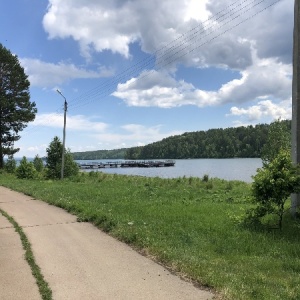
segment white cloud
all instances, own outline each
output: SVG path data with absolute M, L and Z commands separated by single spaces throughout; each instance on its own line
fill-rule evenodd
M 249 106 L 249 107 L 245 108 L 231 107 L 229 116 L 234 116 L 245 117 L 247 121 L 251 122 L 260 120 L 265 119 L 272 121 L 278 119 L 291 119 L 292 115 L 292 102 L 290 98 L 289 100 L 278 102 L 280 103 L 275 103 L 270 100 L 259 101 L 256 105 Z
M 100 122 L 94 121 L 93 117 L 87 117 L 80 115 L 76 115 L 74 116 L 67 116 L 67 125 L 68 147 L 73 151 L 87 151 L 97 149 L 99 149 L 99 144 L 101 144 L 101 149 L 114 149 L 126 147 L 139 146 L 155 142 L 172 135 L 182 134 L 182 131 L 176 131 L 162 132 L 162 125 L 157 125 L 148 127 L 140 124 L 127 124 L 117 127 Z M 31 123 L 31 127 L 27 132 L 32 136 L 35 131 L 35 128 L 45 127 L 62 129 L 63 123 L 63 115 L 50 113 L 50 114 L 38 114 L 35 121 Z M 43 144 L 43 147 L 37 146 L 33 146 L 29 149 L 28 147 L 22 146 L 22 151 L 42 153 L 47 146 Z M 84 141 L 85 146 L 80 145 Z
M 201 38 L 204 34 L 211 35 L 211 26 L 215 23 L 206 21 L 211 14 L 206 7 L 208 0 L 199 1 L 197 0 L 174 0 L 130 1 L 126 0 L 120 1 L 116 0 L 106 1 L 95 1 L 87 3 L 82 1 L 76 1 L 66 0 L 62 2 L 58 0 L 50 0 L 47 13 L 45 15 L 43 21 L 44 28 L 48 34 L 50 39 L 59 38 L 63 39 L 71 37 L 79 43 L 83 55 L 90 59 L 93 50 L 100 52 L 106 49 L 122 55 L 127 58 L 130 56 L 129 49 L 130 44 L 137 41 L 140 42 L 142 50 L 149 53 L 153 53 L 165 45 L 172 43 L 170 47 L 183 50 L 180 46 L 189 50 L 186 46 L 194 43 Z M 174 56 L 174 52 L 165 54 L 164 55 L 166 61 L 168 55 Z M 209 28 L 207 33 L 204 28 Z
M 105 49 L 120 53 L 126 57 L 129 57 L 129 44 L 138 38 L 138 34 L 136 27 L 136 17 L 134 14 L 130 15 L 133 4 L 125 1 L 124 4 L 118 0 L 106 1 L 93 1 L 88 3 L 85 1 L 75 1 L 67 0 L 63 1 L 55 0 L 50 0 L 47 13 L 44 17 L 43 24 L 45 29 L 48 33 L 50 38 L 67 38 L 71 37 L 80 44 L 82 53 L 89 58 L 92 49 L 100 52 Z
M 102 132 L 106 130 L 110 126 L 107 124 L 102 122 L 98 122 L 94 121 L 92 117 L 88 117 L 81 115 L 72 115 L 74 116 L 67 115 L 66 126 L 68 130 L 84 131 L 93 132 Z M 62 128 L 63 122 L 63 114 L 50 113 L 48 114 L 38 114 L 35 119 L 31 124 L 33 126 L 42 126 L 56 128 Z
M 276 3 L 275 5 L 268 8 L 261 13 L 253 17 L 248 21 L 240 25 L 230 32 L 236 39 L 241 38 L 247 41 L 255 42 L 259 58 L 278 58 L 279 61 L 285 63 L 290 64 L 292 60 L 292 39 L 293 31 L 294 9 L 294 0 L 282 0 L 277 3 L 277 0 L 257 1 L 246 1 L 240 2 L 237 6 L 233 6 L 233 0 L 210 0 L 207 5 L 207 9 L 214 15 L 229 8 L 232 9 L 239 10 L 243 6 L 250 8 L 249 12 L 254 14 L 262 8 Z M 249 16 L 248 12 L 245 17 Z M 252 9 L 251 6 L 255 6 Z
M 162 126 L 160 125 L 148 127 L 140 124 L 128 124 L 121 126 L 121 128 L 115 128 L 116 132 L 109 131 L 108 133 L 93 134 L 92 137 L 101 143 L 101 149 L 114 149 L 145 145 L 154 142 L 161 140 L 169 136 L 174 135 L 182 134 L 182 131 L 176 131 L 162 132 Z
M 25 70 L 26 74 L 28 74 L 30 82 L 32 86 L 47 87 L 52 87 L 63 83 L 72 79 L 84 79 L 95 78 L 108 77 L 113 75 L 113 70 L 106 68 L 102 66 L 96 71 L 87 70 L 76 66 L 73 64 L 67 64 L 62 62 L 57 64 L 44 62 L 40 60 L 36 59 L 22 58 L 20 61 Z
M 192 0 L 187 3 L 184 16 L 184 21 L 187 22 L 191 20 L 192 19 L 199 21 L 205 21 L 210 17 L 211 13 L 207 10 L 206 6 L 208 2 L 209 1 L 204 1 Z
M 291 84 L 292 66 L 278 63 L 276 59 L 258 59 L 255 55 L 255 51 L 253 51 L 253 60 L 256 63 L 240 73 L 241 78 L 233 80 L 222 85 L 220 89 L 216 91 L 202 90 L 198 89 L 191 84 L 181 81 L 177 82 L 172 76 L 164 72 L 150 71 L 144 72 L 137 78 L 132 78 L 123 84 L 119 84 L 113 95 L 124 100 L 130 106 L 142 106 L 147 107 L 154 106 L 163 108 L 178 107 L 184 105 L 194 105 L 199 107 L 219 105 L 230 103 L 245 103 L 256 99 L 273 98 L 282 100 L 287 99 L 291 96 Z
M 101 52 L 106 49 L 129 58 L 129 45 L 134 42 L 139 42 L 143 51 L 150 53 L 156 53 L 158 64 L 164 63 L 164 68 L 169 68 L 172 61 L 176 60 L 192 66 L 206 65 L 225 66 L 231 68 L 244 69 L 251 64 L 250 42 L 256 42 L 260 58 L 280 57 L 280 61 L 291 63 L 291 36 L 293 25 L 293 0 L 282 0 L 264 13 L 253 16 L 260 10 L 275 2 L 274 0 L 259 2 L 247 1 L 239 2 L 212 0 L 163 0 L 145 0 L 133 1 L 125 0 L 95 1 L 49 0 L 49 6 L 43 20 L 44 28 L 51 39 L 58 38 L 65 39 L 70 37 L 79 43 L 83 55 L 90 59 L 93 51 Z M 164 51 L 157 53 L 164 45 L 168 46 Z M 243 24 L 239 24 L 249 17 L 250 21 Z
M 48 146 L 49 145 L 44 144 L 33 146 L 23 149 L 22 150 L 22 146 L 20 150 L 23 151 L 27 151 L 27 152 L 32 154 L 28 156 L 31 157 L 36 155 L 36 154 L 41 152 L 45 152 L 45 151 Z
M 141 80 L 138 78 L 134 78 L 128 81 L 124 84 L 119 84 L 116 92 L 111 95 L 113 95 L 124 100 L 129 106 L 142 106 L 147 107 L 154 106 L 164 108 L 168 108 L 191 104 L 200 106 L 209 105 L 210 100 L 207 94 L 203 93 L 199 90 L 196 90 L 193 85 L 185 83 L 184 81 L 176 82 L 170 75 L 156 72 L 155 70 L 151 72 L 145 72 L 140 75 Z

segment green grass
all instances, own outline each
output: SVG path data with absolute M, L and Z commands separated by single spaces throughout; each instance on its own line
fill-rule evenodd
M 5 217 L 7 218 L 10 223 L 14 226 L 16 232 L 19 234 L 23 248 L 25 251 L 25 258 L 29 265 L 31 269 L 33 275 L 36 280 L 36 282 L 38 286 L 39 292 L 43 300 L 52 300 L 52 292 L 47 282 L 45 281 L 43 276 L 39 267 L 36 263 L 33 254 L 31 247 L 31 245 L 28 239 L 23 230 L 14 219 L 1 209 L 0 208 L 0 213 Z
M 251 184 L 235 181 L 230 182 L 211 178 L 206 181 L 196 178 L 163 179 L 93 173 L 87 174 L 83 173 L 72 181 L 17 180 L 12 176 L 5 174 L 0 175 L 0 184 L 63 208 L 78 216 L 78 220 L 91 222 L 103 230 L 158 260 L 171 269 L 203 286 L 214 289 L 223 299 L 300 299 L 299 273 L 300 269 L 300 224 L 292 220 L 286 213 L 282 230 L 253 230 L 241 226 L 237 221 L 251 205 L 249 201 Z

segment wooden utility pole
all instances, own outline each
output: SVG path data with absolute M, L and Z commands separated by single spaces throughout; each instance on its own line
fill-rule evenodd
M 292 159 L 295 164 L 300 164 L 300 85 L 299 81 L 300 71 L 300 49 L 299 44 L 300 22 L 300 13 L 299 0 L 295 0 L 294 9 L 294 25 L 293 48 L 293 72 L 292 95 Z M 293 194 L 292 197 L 291 208 L 291 212 L 294 217 L 296 217 L 297 211 L 300 205 L 300 194 Z

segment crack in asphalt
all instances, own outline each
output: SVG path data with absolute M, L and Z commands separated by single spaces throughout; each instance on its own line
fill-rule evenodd
M 39 227 L 51 226 L 58 225 L 65 225 L 79 223 L 81 222 L 75 221 L 71 222 L 63 222 L 59 223 L 43 224 L 28 225 L 20 226 L 20 227 L 24 228 Z
M 13 226 L 8 226 L 4 227 L 0 227 L 0 230 L 5 229 L 13 228 Z

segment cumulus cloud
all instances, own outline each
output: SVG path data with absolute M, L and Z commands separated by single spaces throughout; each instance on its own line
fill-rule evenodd
M 24 147 L 20 147 L 20 149 L 23 153 L 25 151 L 29 153 L 29 155 L 27 156 L 31 157 L 35 156 L 38 153 L 42 153 L 40 152 L 44 153 L 46 149 L 49 146 L 45 144 L 40 144 L 42 145 L 38 145 L 27 147 L 27 148 L 23 146 Z
M 74 115 L 72 116 L 68 115 L 66 121 L 68 130 L 85 131 L 92 132 L 102 132 L 106 130 L 109 126 L 108 124 L 101 122 L 94 121 L 93 118 L 80 115 Z M 57 128 L 61 128 L 63 123 L 63 115 L 55 113 L 47 113 L 45 114 L 38 114 L 35 119 L 31 124 L 33 126 L 41 126 Z
M 249 23 L 241 24 L 234 32 L 240 36 L 255 43 L 255 46 L 257 50 L 257 54 L 259 58 L 277 58 L 279 62 L 287 64 L 292 63 L 292 56 L 294 16 L 294 0 L 281 0 L 275 5 L 254 18 L 250 25 Z M 264 2 L 268 5 L 275 3 L 275 0 L 268 0 Z M 215 3 L 221 1 L 215 0 L 210 1 L 210 7 L 213 7 Z
M 82 79 L 95 78 L 108 77 L 113 75 L 113 70 L 103 67 L 99 67 L 98 71 L 87 70 L 83 68 L 78 67 L 73 64 L 67 64 L 62 62 L 57 64 L 52 63 L 44 62 L 38 59 L 21 58 L 20 60 L 21 64 L 24 68 L 26 73 L 29 77 L 29 80 L 32 86 L 47 87 L 52 87 L 63 83 L 72 79 Z
M 87 151 L 93 149 L 97 149 L 97 145 L 88 145 L 89 149 L 85 147 L 84 149 L 77 146 L 72 146 L 72 141 L 74 137 L 70 138 L 70 134 L 74 133 L 78 134 L 83 133 L 82 138 L 91 139 L 99 144 L 101 143 L 101 149 L 115 149 L 125 147 L 139 146 L 155 142 L 172 135 L 182 134 L 182 131 L 175 131 L 164 132 L 162 124 L 148 127 L 140 124 L 125 124 L 118 127 L 114 127 L 108 124 L 94 120 L 92 117 L 88 117 L 81 115 L 74 115 L 72 116 L 67 116 L 67 125 L 69 140 L 71 139 L 71 144 L 68 145 L 72 151 Z M 63 115 L 52 113 L 47 114 L 38 114 L 35 120 L 31 124 L 31 129 L 29 129 L 29 133 L 33 133 L 36 128 L 44 127 L 57 128 L 62 128 L 63 120 Z M 46 148 L 46 145 L 41 145 L 44 147 L 36 146 L 32 147 L 32 149 L 26 149 L 29 151 L 39 151 Z
M 55 0 L 49 0 L 49 6 L 43 20 L 43 25 L 50 38 L 72 38 L 79 43 L 83 55 L 89 58 L 93 51 L 101 52 L 106 49 L 128 58 L 130 56 L 129 49 L 130 43 L 139 42 L 143 51 L 157 55 L 158 63 L 164 62 L 170 65 L 170 61 L 181 62 L 192 65 L 225 65 L 231 68 L 243 69 L 251 64 L 250 46 L 247 41 L 256 42 L 260 58 L 280 57 L 280 61 L 291 62 L 291 56 L 286 53 L 291 47 L 290 35 L 293 25 L 293 9 L 292 0 L 282 0 L 279 4 L 267 10 L 269 15 L 266 26 L 266 14 L 257 15 L 252 22 L 240 23 L 249 18 L 253 18 L 256 13 L 276 1 L 272 0 L 260 2 L 251 1 L 235 2 L 231 0 L 205 0 L 201 1 L 195 0 L 173 0 L 131 1 L 127 0 L 95 1 L 77 1 L 67 0 L 63 1 Z M 162 53 L 157 53 L 163 46 L 167 46 Z M 236 24 L 240 24 L 236 29 Z
M 229 116 L 240 116 L 245 117 L 247 121 L 251 122 L 256 121 L 263 119 L 274 120 L 279 119 L 291 119 L 292 115 L 292 103 L 291 99 L 283 101 L 275 103 L 270 100 L 266 100 L 260 101 L 255 105 L 249 106 L 246 108 L 231 107 Z
M 119 84 L 116 92 L 111 95 L 122 99 L 130 106 L 142 106 L 146 107 L 155 106 L 163 108 L 167 108 L 191 104 L 200 106 L 204 106 L 204 102 L 210 100 L 203 94 L 201 99 L 197 99 L 197 94 L 202 92 L 195 90 L 194 86 L 183 81 L 178 82 L 168 74 L 155 71 L 143 72 L 139 78 L 134 78 L 123 84 Z
M 88 59 L 92 58 L 93 53 L 108 50 L 121 55 L 125 58 L 131 58 L 130 45 L 137 42 L 144 52 L 152 54 L 155 60 L 155 70 L 143 70 L 143 66 L 138 66 L 136 70 L 142 70 L 140 75 L 133 74 L 126 82 L 119 83 L 113 95 L 121 99 L 129 106 L 136 106 L 169 108 L 187 105 L 194 105 L 200 107 L 220 105 L 231 103 L 236 105 L 235 116 L 244 116 L 248 114 L 250 119 L 264 114 L 262 100 L 269 99 L 270 103 L 264 104 L 269 108 L 291 97 L 291 66 L 293 19 L 293 0 L 282 0 L 275 4 L 277 0 L 258 1 L 208 0 L 155 0 L 149 1 L 145 0 L 133 1 L 126 0 L 96 1 L 49 0 L 49 5 L 43 20 L 43 26 L 50 39 L 62 39 L 71 38 L 79 43 L 82 55 Z M 212 66 L 219 68 L 238 70 L 239 77 L 223 84 L 218 90 L 208 90 L 200 89 L 188 82 L 175 80 L 178 64 L 196 68 L 208 68 Z M 74 73 L 74 78 L 97 78 L 101 73 L 82 69 L 71 65 L 50 65 L 46 73 L 56 68 L 57 76 L 49 76 L 49 81 L 53 80 L 56 86 Z M 260 104 L 244 114 L 236 107 L 254 100 Z M 30 76 L 34 84 L 42 84 L 43 76 Z M 268 113 L 276 115 L 275 108 Z M 104 69 L 102 75 L 111 71 Z M 67 75 L 62 71 L 67 69 Z
M 97 51 L 101 51 L 107 49 L 125 56 L 129 57 L 129 44 L 137 40 L 141 41 L 143 50 L 150 52 L 155 51 L 161 44 L 172 40 L 178 36 L 178 30 L 183 24 L 192 20 L 200 21 L 207 18 L 209 15 L 205 5 L 208 1 L 189 0 L 185 1 L 175 0 L 130 1 L 126 0 L 96 1 L 78 1 L 66 0 L 62 2 L 58 0 L 49 0 L 48 10 L 43 20 L 44 29 L 48 32 L 50 38 L 66 38 L 71 37 L 79 43 L 83 53 L 87 55 L 91 48 Z
M 240 72 L 240 78 L 233 80 L 222 85 L 220 89 L 216 91 L 202 90 L 195 87 L 191 84 L 181 81 L 176 81 L 170 74 L 156 71 L 148 71 L 144 72 L 137 78 L 132 78 L 123 84 L 119 84 L 113 95 L 124 100 L 130 106 L 142 106 L 146 107 L 155 106 L 164 108 L 177 107 L 184 105 L 194 105 L 199 107 L 219 105 L 230 103 L 244 103 L 266 97 L 272 97 L 276 99 L 288 99 L 291 95 L 291 75 L 292 69 L 291 65 L 287 65 L 280 63 L 275 59 L 258 59 L 253 51 L 253 59 L 256 63 L 245 70 Z
M 102 149 L 113 149 L 130 147 L 137 146 L 142 146 L 154 142 L 161 140 L 164 138 L 174 135 L 182 134 L 182 131 L 173 131 L 163 132 L 163 126 L 161 125 L 152 126 L 148 127 L 140 124 L 126 124 L 117 129 L 118 132 L 114 132 L 110 131 L 105 133 L 95 134 L 92 135 L 95 140 L 99 141 Z

